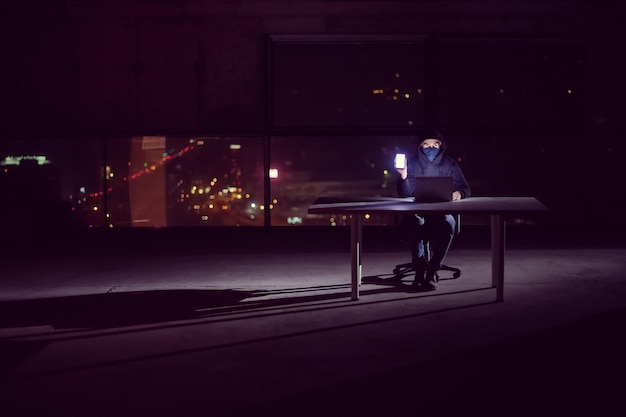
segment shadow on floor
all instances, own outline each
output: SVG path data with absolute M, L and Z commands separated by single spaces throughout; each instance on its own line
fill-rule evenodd
M 350 284 L 341 284 L 264 290 L 208 289 L 178 289 L 110 292 L 105 293 L 7 301 L 0 302 L 0 328 L 39 326 L 51 326 L 57 329 L 102 329 L 194 319 L 220 314 L 240 312 L 263 308 L 295 306 L 309 303 L 338 300 L 345 301 L 349 296 Z M 361 290 L 361 294 L 368 295 L 393 292 L 408 293 L 415 292 L 408 281 L 395 279 L 391 276 L 378 275 L 363 277 L 363 284 L 378 284 L 381 288 Z
M 185 319 L 194 317 L 197 309 L 234 305 L 253 295 L 254 291 L 227 290 L 160 290 L 120 292 L 10 301 L 0 302 L 0 327 L 20 327 L 50 325 L 57 329 L 72 328 L 104 328 L 117 327 Z
M 0 338 L 0 374 L 4 373 L 52 343 L 71 340 L 94 338 L 152 330 L 159 330 L 235 320 L 253 320 L 265 317 L 332 309 L 364 306 L 381 303 L 387 303 L 406 298 L 406 293 L 413 293 L 411 285 L 401 282 L 394 285 L 360 291 L 362 296 L 389 293 L 404 294 L 396 298 L 374 299 L 368 302 L 362 298 L 357 304 L 349 298 L 349 285 L 330 285 L 272 290 L 244 291 L 228 289 L 224 290 L 159 290 L 110 293 L 0 302 L 0 329 L 21 328 L 32 328 L 25 333 Z M 387 318 L 372 319 L 268 337 L 268 340 L 292 337 L 309 333 L 318 333 L 340 328 L 355 327 L 383 321 L 389 322 L 403 318 L 473 307 L 486 304 L 480 303 L 419 312 Z M 442 293 L 417 293 L 414 297 L 429 297 L 488 290 L 491 288 L 476 288 L 468 290 Z M 156 356 L 172 356 L 189 353 L 185 348 L 164 353 Z M 210 345 L 192 349 L 198 351 L 220 348 L 225 345 Z M 260 340 L 250 339 L 236 344 L 254 343 Z M 137 357 L 128 360 L 144 360 L 152 357 Z M 42 326 L 52 326 L 53 330 L 36 328 Z M 277 298 L 261 298 L 270 295 Z M 95 363 L 92 367 L 103 366 Z
M 0 328 L 6 328 L 40 326 L 51 326 L 55 329 L 103 329 L 195 319 L 229 313 L 234 313 L 273 307 L 283 307 L 334 300 L 345 301 L 349 296 L 349 285 L 344 284 L 274 290 L 196 289 L 130 291 L 35 299 L 5 301 L 0 303 Z M 370 290 L 366 292 L 370 294 L 394 291 L 407 291 L 401 284 L 382 290 Z M 262 298 L 270 295 L 275 298 Z

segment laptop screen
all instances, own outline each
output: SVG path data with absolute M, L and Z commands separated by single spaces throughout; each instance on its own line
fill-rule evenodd
M 415 185 L 414 194 L 415 202 L 421 203 L 436 202 L 447 202 L 452 200 L 453 188 L 453 182 L 452 177 L 415 177 Z

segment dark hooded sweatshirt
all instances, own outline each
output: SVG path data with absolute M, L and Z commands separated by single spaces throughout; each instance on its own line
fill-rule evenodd
M 400 197 L 405 197 L 412 196 L 414 192 L 415 181 L 415 177 L 425 176 L 429 177 L 446 176 L 451 176 L 453 179 L 453 191 L 460 191 L 462 198 L 468 198 L 471 194 L 470 187 L 464 176 L 462 171 L 456 160 L 444 154 L 447 148 L 446 142 L 440 137 L 436 137 L 441 143 L 438 154 L 431 163 L 420 148 L 415 156 L 408 159 L 407 163 L 408 175 L 406 180 L 399 179 L 397 186 L 397 192 Z

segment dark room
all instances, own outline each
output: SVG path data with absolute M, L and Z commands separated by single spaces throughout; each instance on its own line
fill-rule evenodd
M 484 416 L 621 415 L 625 351 L 626 295 L 625 186 L 626 96 L 626 3 L 614 0 L 17 0 L 0 4 L 0 211 L 2 272 L 0 276 L 0 413 L 5 417 L 53 415 L 72 417 L 147 416 Z

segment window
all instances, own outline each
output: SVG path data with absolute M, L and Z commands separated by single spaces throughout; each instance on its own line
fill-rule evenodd
M 3 191 L 0 197 L 0 208 L 3 212 L 3 225 L 8 237 L 12 231 L 21 235 L 31 233 L 35 235 L 44 230 L 61 230 L 74 228 L 80 225 L 103 226 L 103 217 L 101 209 L 103 183 L 102 179 L 103 139 L 82 138 L 78 139 L 64 139 L 30 138 L 1 141 L 0 146 L 0 187 Z
M 277 171 L 277 177 L 270 180 L 272 201 L 271 224 L 275 226 L 298 225 L 332 226 L 349 224 L 349 220 L 330 216 L 308 215 L 307 210 L 318 196 L 333 196 L 348 197 L 397 196 L 396 183 L 398 175 L 393 166 L 396 153 L 413 154 L 417 148 L 417 139 L 413 136 L 359 136 L 355 137 L 335 136 L 320 136 L 310 137 L 286 136 L 272 138 L 271 143 L 272 152 L 270 166 Z M 365 219 L 365 225 L 394 225 L 397 219 L 393 216 L 371 215 Z
M 574 41 L 534 40 L 445 40 L 440 42 L 438 49 L 439 126 L 462 128 L 542 128 L 557 131 L 579 129 L 582 125 L 582 112 L 585 94 L 583 86 L 583 74 L 585 63 L 582 44 Z
M 269 114 L 267 127 L 251 136 L 136 136 L 98 138 L 5 140 L 0 144 L 2 197 L 2 208 L 20 216 L 20 222 L 31 225 L 65 224 L 47 210 L 43 217 L 39 208 L 54 200 L 71 212 L 71 218 L 88 227 L 319 226 L 347 225 L 347 218 L 307 215 L 308 207 L 319 196 L 396 196 L 397 174 L 392 164 L 396 153 L 416 153 L 418 128 L 429 124 L 439 128 L 450 145 L 448 154 L 458 159 L 475 195 L 532 195 L 553 200 L 566 199 L 578 182 L 563 178 L 582 153 L 576 135 L 583 130 L 585 56 L 580 42 L 567 40 L 525 40 L 427 39 L 417 36 L 335 36 L 331 37 L 277 36 L 270 37 L 268 90 Z M 365 219 L 365 225 L 396 225 L 397 218 L 372 215 Z M 618 159 L 617 148 L 608 142 L 599 151 L 606 157 Z M 591 165 L 586 171 L 600 172 Z
M 375 128 L 379 127 L 396 128 L 408 128 L 423 124 L 424 102 L 424 69 L 422 40 L 415 38 L 383 39 L 316 39 L 276 37 L 271 44 L 271 76 L 272 126 L 276 128 Z
M 107 173 L 108 204 L 111 227 L 263 226 L 264 222 L 263 152 L 262 137 L 200 137 L 144 136 L 112 141 L 109 146 Z

